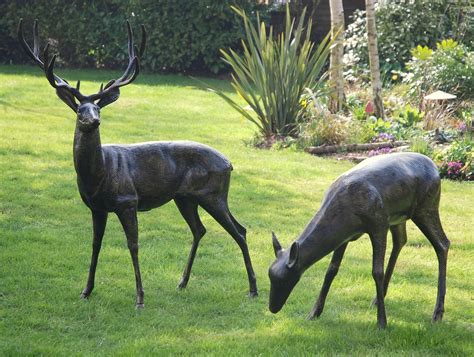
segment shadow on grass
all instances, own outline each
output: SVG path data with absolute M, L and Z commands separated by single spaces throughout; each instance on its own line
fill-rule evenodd
M 133 83 L 144 86 L 162 86 L 185 87 L 192 89 L 208 92 L 208 86 L 214 89 L 217 89 L 229 94 L 234 93 L 229 81 L 221 79 L 212 78 L 197 76 L 192 76 L 177 74 L 156 74 L 140 72 L 139 76 Z M 78 80 L 97 83 L 97 92 L 101 83 L 106 83 L 112 79 L 119 78 L 123 73 L 123 71 L 98 69 L 94 70 L 88 69 L 68 69 L 56 68 L 55 73 L 65 79 L 73 85 Z M 19 75 L 26 75 L 36 77 L 42 77 L 46 79 L 44 74 L 40 68 L 36 66 L 4 65 L 0 65 L 0 74 Z

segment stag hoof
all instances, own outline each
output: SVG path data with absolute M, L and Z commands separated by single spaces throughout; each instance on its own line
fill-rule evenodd
M 136 303 L 136 309 L 138 310 L 139 309 L 143 309 L 144 307 L 144 303 Z
M 375 297 L 372 301 L 370 307 L 373 308 L 377 306 L 377 297 Z
M 91 291 L 87 291 L 86 289 L 80 294 L 80 298 L 84 300 L 87 300 L 91 293 Z
M 250 291 L 247 296 L 250 298 L 254 298 L 258 297 L 258 291 Z

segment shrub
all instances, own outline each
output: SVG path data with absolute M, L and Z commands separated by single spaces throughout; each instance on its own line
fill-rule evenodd
M 248 111 L 244 106 L 238 103 L 221 91 L 214 91 L 248 120 L 256 124 L 261 135 L 267 138 L 273 135 L 281 135 L 285 136 L 295 133 L 296 126 L 301 110 L 300 101 L 305 88 L 312 88 L 316 94 L 323 88 L 323 80 L 325 76 L 321 74 L 330 50 L 330 43 L 328 35 L 316 49 L 310 40 L 311 28 L 311 23 L 303 28 L 304 14 L 300 18 L 295 27 L 295 20 L 291 19 L 288 6 L 286 12 L 285 31 L 274 38 L 272 28 L 268 32 L 263 22 L 259 22 L 255 27 L 244 10 L 234 9 L 243 19 L 246 36 L 243 42 L 243 55 L 238 54 L 234 50 L 222 51 L 225 61 L 233 68 L 232 81 L 232 86 L 253 112 Z
M 418 97 L 430 90 L 442 90 L 457 95 L 462 98 L 469 99 L 474 98 L 474 51 L 469 51 L 467 47 L 451 39 L 436 43 L 436 50 L 432 50 L 426 47 L 419 46 L 412 50 L 413 59 L 407 64 L 408 73 L 404 80 L 410 87 L 409 93 L 413 96 Z
M 71 66 L 106 67 L 122 67 L 127 52 L 120 47 L 125 43 L 126 34 L 125 21 L 127 17 L 135 27 L 142 22 L 146 25 L 148 32 L 147 51 L 143 59 L 143 67 L 152 71 L 205 71 L 217 73 L 226 67 L 220 58 L 220 47 L 239 47 L 239 41 L 243 34 L 243 28 L 239 19 L 230 8 L 231 4 L 237 5 L 251 13 L 256 9 L 256 2 L 249 0 L 202 0 L 198 1 L 178 0 L 116 0 L 86 1 L 74 0 L 68 1 L 66 6 L 63 0 L 14 0 L 0 3 L 0 62 L 27 62 L 28 58 L 19 49 L 16 38 L 16 28 L 19 18 L 24 17 L 25 25 L 32 24 L 34 19 L 38 17 L 40 24 L 41 38 L 48 38 L 59 51 L 61 61 Z
M 438 154 L 437 159 L 440 163 L 439 166 L 440 176 L 451 179 L 474 180 L 474 165 L 473 142 L 467 139 L 462 140 L 457 140 L 452 143 L 451 146 L 446 149 L 442 152 Z
M 418 45 L 432 47 L 439 41 L 445 38 L 454 38 L 474 48 L 474 22 L 472 14 L 472 4 L 467 0 L 418 0 L 414 1 L 402 0 L 391 0 L 376 8 L 378 45 L 383 82 L 388 83 L 398 80 L 398 75 L 392 78 L 394 73 L 403 69 L 406 63 L 411 57 L 410 50 Z M 365 11 L 356 11 L 353 16 L 355 20 L 348 27 L 346 31 L 346 48 L 345 52 L 346 78 L 353 81 L 367 81 L 369 77 L 369 67 L 368 62 L 367 39 L 365 27 Z
M 433 148 L 431 144 L 424 138 L 420 136 L 413 138 L 410 145 L 410 149 L 411 151 L 419 153 L 429 157 L 432 157 L 433 153 Z

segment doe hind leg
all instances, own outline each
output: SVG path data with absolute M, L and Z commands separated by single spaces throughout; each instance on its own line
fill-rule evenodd
M 198 246 L 201 239 L 206 232 L 206 230 L 202 223 L 198 214 L 198 205 L 196 201 L 192 199 L 181 197 L 176 197 L 175 202 L 180 212 L 187 223 L 193 235 L 193 241 L 191 249 L 188 260 L 186 265 L 180 282 L 178 285 L 178 289 L 184 289 L 187 285 Z
M 396 262 L 402 247 L 406 244 L 407 240 L 406 227 L 406 222 L 404 222 L 395 226 L 391 226 L 390 229 L 392 236 L 393 246 L 392 250 L 386 270 L 384 276 L 384 296 L 386 296 L 390 280 L 393 273 Z M 375 306 L 377 301 L 377 297 L 375 297 L 372 302 L 372 305 Z
M 258 296 L 258 292 L 255 274 L 252 265 L 246 241 L 246 229 L 236 221 L 236 220 L 232 215 L 228 207 L 226 195 L 222 194 L 218 195 L 207 196 L 200 199 L 199 203 L 233 238 L 241 249 L 243 256 L 249 282 L 249 296 L 254 297 Z
M 444 305 L 446 289 L 446 281 L 447 259 L 448 251 L 450 244 L 450 242 L 445 234 L 441 224 L 438 211 L 430 211 L 413 217 L 413 221 L 422 232 L 428 239 L 432 245 L 437 255 L 439 265 L 438 288 L 437 299 L 432 319 L 432 322 L 441 321 L 444 313 Z

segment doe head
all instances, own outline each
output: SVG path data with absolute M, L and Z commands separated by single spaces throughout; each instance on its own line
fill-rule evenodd
M 290 294 L 295 286 L 301 278 L 301 270 L 299 267 L 299 244 L 297 241 L 293 242 L 289 250 L 283 250 L 275 234 L 272 232 L 272 238 L 273 246 L 276 258 L 269 268 L 269 277 L 271 282 L 269 304 L 269 310 L 273 313 L 279 312 L 287 300 Z
M 120 90 L 119 88 L 133 82 L 139 73 L 139 59 L 144 53 L 146 41 L 146 31 L 144 25 L 141 25 L 142 35 L 140 49 L 134 46 L 133 41 L 133 35 L 130 24 L 127 20 L 129 63 L 124 73 L 120 78 L 111 80 L 104 86 L 102 83 L 98 92 L 91 95 L 85 95 L 80 92 L 80 81 L 78 81 L 76 87 L 69 85 L 68 81 L 61 78 L 54 73 L 54 66 L 56 59 L 56 54 L 49 60 L 49 42 L 45 47 L 43 51 L 43 61 L 40 57 L 38 27 L 38 20 L 34 21 L 33 34 L 34 41 L 33 50 L 27 43 L 23 34 L 22 19 L 20 19 L 18 27 L 18 38 L 23 49 L 43 70 L 49 83 L 56 89 L 57 96 L 73 110 L 77 115 L 77 125 L 80 130 L 86 132 L 96 129 L 100 124 L 100 109 L 118 99 L 120 95 Z

